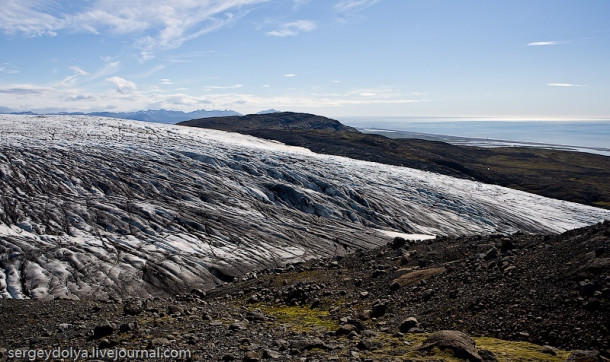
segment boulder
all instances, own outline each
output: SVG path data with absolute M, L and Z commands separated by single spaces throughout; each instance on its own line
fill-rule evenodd
M 391 243 L 390 242 L 390 247 L 395 250 L 396 249 L 398 249 L 404 246 L 407 242 L 408 241 L 401 237 L 395 237 Z
M 128 300 L 124 302 L 123 309 L 124 314 L 127 315 L 137 315 L 143 312 L 144 308 L 143 302 L 139 299 L 128 299 Z
M 573 350 L 566 360 L 566 362 L 592 362 L 603 361 L 600 355 L 599 351 L 585 350 Z
M 442 267 L 440 268 L 431 268 L 419 270 L 408 272 L 397 278 L 393 280 L 392 285 L 392 289 L 398 289 L 406 286 L 411 285 L 436 275 L 440 275 L 446 272 L 446 268 Z M 393 285 L 396 284 L 396 286 Z
M 177 305 L 170 305 L 168 308 L 168 314 L 171 315 L 180 315 L 184 313 L 184 312 L 183 308 Z
M 409 317 L 403 321 L 400 325 L 399 328 L 400 332 L 405 333 L 409 332 L 410 330 L 419 326 L 419 323 L 417 319 L 413 317 Z
M 105 321 L 105 322 L 97 326 L 93 329 L 93 334 L 92 338 L 97 339 L 111 335 L 115 330 L 115 325 L 107 321 Z
M 371 312 L 371 318 L 377 318 L 381 317 L 386 313 L 387 309 L 387 305 L 385 302 L 377 301 L 376 301 L 372 307 Z
M 335 332 L 337 336 L 346 335 L 351 334 L 349 333 L 357 331 L 357 327 L 352 324 L 344 324 L 340 326 L 336 332 Z
M 444 350 L 450 350 L 454 353 L 456 357 L 478 362 L 482 361 L 481 356 L 477 353 L 475 341 L 469 336 L 463 332 L 450 330 L 444 330 L 435 333 L 425 340 L 419 350 L 429 351 L 435 347 Z
M 253 351 L 247 351 L 244 356 L 243 361 L 252 362 L 260 361 L 260 356 L 257 352 Z

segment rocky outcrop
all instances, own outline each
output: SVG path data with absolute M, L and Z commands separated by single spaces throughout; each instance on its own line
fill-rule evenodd
M 180 125 L 185 126 L 209 128 L 230 131 L 244 131 L 264 129 L 267 130 L 288 130 L 292 129 L 305 130 L 320 130 L 336 132 L 359 133 L 355 128 L 346 126 L 335 120 L 313 114 L 289 112 L 271 112 L 273 113 L 252 114 L 241 116 L 207 117 L 208 118 L 195 119 L 178 123 Z

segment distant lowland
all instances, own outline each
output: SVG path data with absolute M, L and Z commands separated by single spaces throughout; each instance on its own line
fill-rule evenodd
M 341 121 L 357 128 L 364 133 L 380 134 L 390 138 L 417 138 L 445 142 L 457 145 L 488 147 L 531 147 L 595 153 L 610 157 L 610 120 L 601 119 L 595 120 L 515 120 L 479 118 L 400 117 L 354 117 L 342 119 Z
M 607 181 L 610 177 L 610 157 L 591 153 L 569 151 L 559 148 L 541 148 L 534 144 L 509 147 L 477 147 L 460 145 L 443 142 L 431 135 L 400 137 L 404 133 L 388 131 L 382 135 L 347 126 L 336 120 L 310 114 L 285 112 L 240 116 L 212 117 L 197 119 L 179 123 L 179 125 L 217 129 L 245 134 L 278 141 L 291 145 L 305 147 L 315 152 L 343 156 L 363 160 L 408 167 L 504 186 L 549 197 L 610 209 L 610 186 Z

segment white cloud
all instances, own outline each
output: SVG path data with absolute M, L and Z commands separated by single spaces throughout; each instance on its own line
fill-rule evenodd
M 376 99 L 384 100 L 403 99 L 407 96 L 412 96 L 412 93 L 405 93 L 398 89 L 388 86 L 379 86 L 381 87 L 371 88 L 355 89 L 347 91 L 343 96 L 348 98 L 356 96 L 357 97 L 364 97 L 367 99 L 374 97 Z
M 557 87 L 582 87 L 583 85 L 578 84 L 566 83 L 548 83 L 548 86 Z
M 19 73 L 19 71 L 16 67 L 9 63 L 2 63 L 4 64 L 0 65 L 0 73 L 10 74 L 14 74 Z
M 208 91 L 213 90 L 232 89 L 238 89 L 243 87 L 243 84 L 234 84 L 236 85 L 222 86 L 207 86 L 203 87 Z
M 285 109 L 300 110 L 312 112 L 343 107 L 375 105 L 403 105 L 429 101 L 424 99 L 411 99 L 408 95 L 394 90 L 395 93 L 382 93 L 383 89 L 378 90 L 376 96 L 361 96 L 362 90 L 338 94 L 285 95 L 264 97 L 259 95 L 230 92 L 207 93 L 203 95 L 190 95 L 185 93 L 186 88 L 179 88 L 170 94 L 151 89 L 138 89 L 134 83 L 118 76 L 105 79 L 116 86 L 116 90 L 92 93 L 82 89 L 56 86 L 50 87 L 27 84 L 17 84 L 0 87 L 0 104 L 11 104 L 11 108 L 23 110 L 50 109 L 87 112 L 112 110 L 127 111 L 161 108 L 188 111 L 199 109 L 233 109 L 243 113 L 254 112 L 267 108 Z
M 334 8 L 336 12 L 343 13 L 352 13 L 360 11 L 365 9 L 379 2 L 381 0 L 343 0 L 335 4 Z
M 538 41 L 536 42 L 531 42 L 526 45 L 529 46 L 543 46 L 556 45 L 562 43 L 558 41 Z
M 83 75 L 88 75 L 90 74 L 81 68 L 77 66 L 70 66 L 69 69 L 74 71 L 76 74 Z
M 4 87 L 0 87 L 0 94 L 19 95 L 24 95 L 41 94 L 46 92 L 52 89 L 52 88 L 40 86 L 32 84 L 15 84 L 8 86 Z
M 71 87 L 78 83 L 78 82 L 81 78 L 81 77 L 90 75 L 90 74 L 81 68 L 77 66 L 71 66 L 67 68 L 75 72 L 71 75 L 67 76 L 59 82 L 58 81 L 57 86 L 64 87 Z
M 134 76 L 136 78 L 147 78 L 160 71 L 166 68 L 166 65 L 162 64 L 159 64 L 141 73 Z
M 291 78 L 289 77 L 294 77 L 297 75 L 293 73 L 288 73 L 290 74 L 285 74 L 282 76 L 287 77 Z
M 3 0 L 0 15 L 0 31 L 11 34 L 23 34 L 27 36 L 57 35 L 57 32 L 66 30 L 104 35 L 106 34 L 135 35 L 135 44 L 141 51 L 142 60 L 151 59 L 155 50 L 176 48 L 185 42 L 234 23 L 236 19 L 247 13 L 246 7 L 270 0 L 178 0 L 174 1 L 160 0 L 96 0 L 79 2 L 50 0 Z
M 330 82 L 335 83 L 341 83 L 341 81 L 339 80 L 333 80 Z
M 48 0 L 6 0 L 2 2 L 2 11 L 0 11 L 0 28 L 3 32 L 11 34 L 20 33 L 26 36 L 44 36 L 42 35 L 52 36 L 57 35 L 55 31 L 67 26 L 64 20 L 48 13 L 52 10 L 53 3 Z
M 116 76 L 108 78 L 105 79 L 105 80 L 112 83 L 116 85 L 116 91 L 122 94 L 126 94 L 132 91 L 137 89 L 137 87 L 135 83 L 127 80 L 123 78 Z
M 317 27 L 315 23 L 309 20 L 300 20 L 296 21 L 283 24 L 276 30 L 267 32 L 266 35 L 270 36 L 281 37 L 294 36 L 299 34 L 303 32 L 309 32 L 313 30 Z
M 166 78 L 162 79 L 161 80 L 161 84 L 164 85 L 171 85 L 173 84 L 171 80 Z
M 117 61 L 110 57 L 102 57 L 103 66 L 90 74 L 87 77 L 88 80 L 95 80 L 104 77 L 106 77 L 118 71 L 121 65 L 120 61 Z

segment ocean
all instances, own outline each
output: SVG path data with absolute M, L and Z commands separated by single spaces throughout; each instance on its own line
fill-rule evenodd
M 393 132 L 397 133 L 396 137 L 410 137 L 417 137 L 418 134 L 448 136 L 448 138 L 437 137 L 437 139 L 456 144 L 496 147 L 501 146 L 522 146 L 554 148 L 594 153 L 610 156 L 610 120 L 590 121 L 532 121 L 522 120 L 518 121 L 476 120 L 464 118 L 442 118 L 430 117 L 424 118 L 366 117 L 347 117 L 339 120 L 345 124 L 355 127 L 370 133 L 379 133 L 387 136 Z

